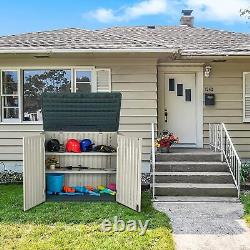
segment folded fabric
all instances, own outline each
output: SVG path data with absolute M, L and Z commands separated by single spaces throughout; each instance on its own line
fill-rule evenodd
M 63 189 L 64 192 L 67 193 L 74 193 L 76 190 L 73 188 L 68 186 L 64 186 Z
M 96 188 L 100 191 L 101 191 L 105 189 L 106 188 L 102 185 L 100 185 Z
M 111 183 L 109 184 L 108 184 L 107 188 L 113 191 L 116 191 L 116 184 L 115 183 Z
M 77 186 L 75 187 L 74 187 L 76 191 L 77 192 L 84 193 L 88 193 L 89 191 L 86 187 L 82 186 Z
M 101 194 L 104 193 L 111 195 L 116 195 L 116 192 L 114 192 L 111 190 L 107 188 L 104 189 L 100 191 Z
M 90 185 L 86 185 L 85 187 L 90 191 L 94 191 L 94 187 Z
M 76 192 L 78 192 L 87 194 L 95 196 L 99 196 L 101 195 L 97 192 L 92 191 L 87 188 L 83 186 L 76 186 L 75 188 Z
M 61 195 L 74 196 L 79 195 L 77 196 L 81 195 L 82 196 L 86 194 L 77 192 L 71 193 L 73 192 L 70 193 L 60 192 L 57 194 Z

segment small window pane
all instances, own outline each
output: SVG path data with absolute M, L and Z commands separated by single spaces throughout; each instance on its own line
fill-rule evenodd
M 177 84 L 177 96 L 183 96 L 183 84 Z
M 11 83 L 16 83 L 18 82 L 17 71 L 3 71 L 2 74 L 2 82 L 4 83 L 8 83 L 13 82 Z
M 89 83 L 76 83 L 76 91 L 78 92 L 91 93 L 91 84 Z
M 17 95 L 18 93 L 18 88 L 17 83 L 2 83 L 2 93 L 5 95 Z
M 71 83 L 71 70 L 62 70 L 58 69 L 52 70 L 36 69 L 38 70 L 24 70 L 23 73 L 24 80 L 23 91 L 23 121 L 42 121 L 41 108 L 42 95 L 44 92 L 55 93 L 70 93 Z
M 6 96 L 8 97 L 3 97 L 3 106 L 6 107 L 18 107 L 18 97 Z
M 15 71 L 2 71 L 2 92 L 3 94 L 16 95 L 18 91 L 18 85 L 17 72 Z
M 175 91 L 175 79 L 171 78 L 173 79 L 169 79 L 169 91 Z
M 91 82 L 91 71 L 76 71 L 76 82 Z
M 191 89 L 185 89 L 185 101 L 190 102 L 191 102 Z
M 15 118 L 13 119 L 18 119 L 19 115 L 19 109 L 17 108 L 4 108 L 4 117 L 2 118 L 7 119 L 11 119 Z

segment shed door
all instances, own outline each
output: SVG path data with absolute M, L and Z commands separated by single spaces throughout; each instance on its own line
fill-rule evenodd
M 118 135 L 117 161 L 117 177 L 116 181 L 117 187 L 117 193 L 116 200 L 120 203 L 139 212 L 140 212 L 141 208 L 141 161 L 142 147 L 142 143 L 141 139 L 137 138 L 131 138 L 126 136 Z
M 23 174 L 24 178 L 23 183 L 24 207 L 24 211 L 29 209 L 40 204 L 45 201 L 45 165 L 44 156 L 45 158 L 44 144 L 45 140 L 44 135 L 36 135 L 38 136 L 23 137 L 23 153 L 24 157 L 23 164 Z

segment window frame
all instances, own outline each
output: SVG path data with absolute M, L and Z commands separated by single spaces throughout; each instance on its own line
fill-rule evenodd
M 71 72 L 71 84 L 70 89 L 71 93 L 75 93 L 76 91 L 76 71 L 91 71 L 91 91 L 93 92 L 97 92 L 96 71 L 96 67 L 94 66 L 59 66 L 33 66 L 29 67 L 25 66 L 26 67 L 6 67 L 0 68 L 0 85 L 1 89 L 0 96 L 0 102 L 1 106 L 0 113 L 1 119 L 0 124 L 32 124 L 39 125 L 43 124 L 42 121 L 24 121 L 23 118 L 23 96 L 24 86 L 23 71 L 26 70 L 70 70 Z M 18 76 L 18 100 L 19 118 L 17 119 L 13 118 L 7 119 L 3 119 L 3 99 L 4 95 L 2 95 L 2 72 L 5 71 L 17 71 L 18 73 L 17 78 Z
M 0 73 L 0 84 L 1 90 L 0 95 L 1 101 L 0 99 L 1 107 L 1 123 L 9 123 L 11 124 L 16 123 L 20 123 L 22 119 L 21 118 L 21 83 L 20 72 L 20 68 L 1 68 Z M 3 87 L 2 76 L 3 72 L 9 72 L 17 72 L 17 95 L 9 94 L 3 94 Z M 5 107 L 4 104 L 4 97 L 18 97 L 18 106 L 16 107 L 9 107 L 12 108 L 17 108 L 18 110 L 18 118 L 4 118 L 4 109 L 8 107 Z
M 76 67 L 78 68 L 74 68 L 73 71 L 74 78 L 73 81 L 73 93 L 76 93 L 77 91 L 76 85 L 77 83 L 76 79 L 77 71 L 90 71 L 91 73 L 91 81 L 89 82 L 80 82 L 83 83 L 90 83 L 91 85 L 91 92 L 94 93 L 92 92 L 97 92 L 97 88 L 96 73 L 95 67 Z
M 249 97 L 250 99 L 250 94 L 247 95 L 245 90 L 246 86 L 246 75 L 250 74 L 250 72 L 243 72 L 243 123 L 250 123 L 250 118 L 246 118 L 246 97 Z

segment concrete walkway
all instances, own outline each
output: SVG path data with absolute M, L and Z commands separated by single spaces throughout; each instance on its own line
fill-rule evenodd
M 188 202 L 180 202 L 155 202 L 154 205 L 157 210 L 165 212 L 170 218 L 172 223 L 175 241 L 177 250 L 250 250 L 250 229 L 241 218 L 243 215 L 243 205 L 239 202 L 224 202 L 226 201 L 218 202 L 198 202 L 194 201 Z

